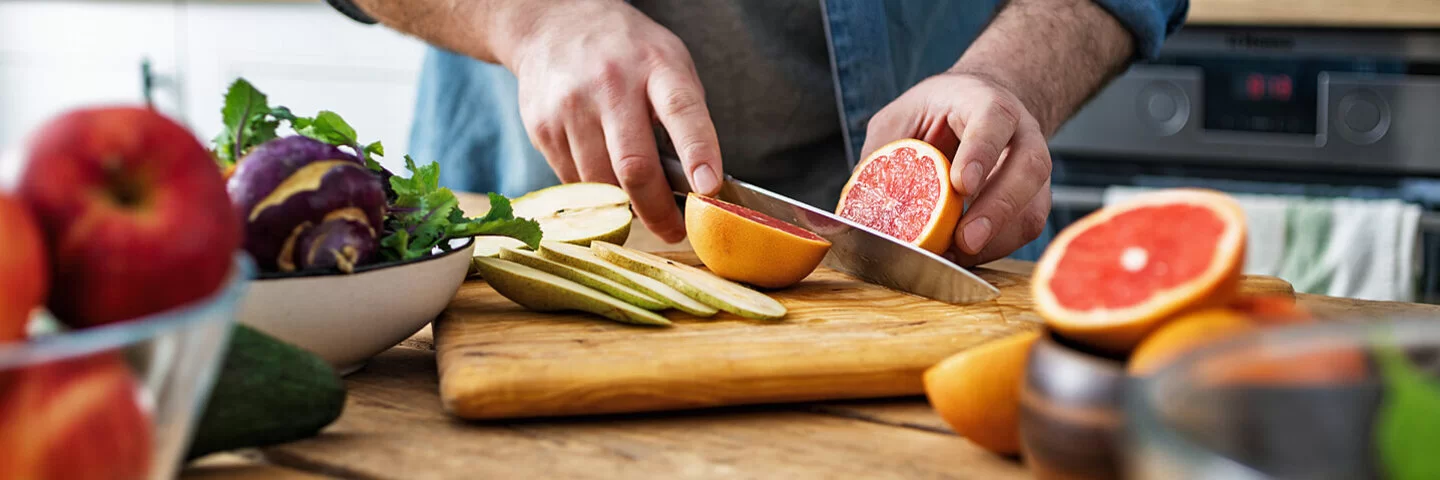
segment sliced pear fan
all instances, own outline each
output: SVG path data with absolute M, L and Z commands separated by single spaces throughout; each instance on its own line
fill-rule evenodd
M 771 297 L 720 277 L 707 271 L 648 253 L 601 241 L 591 243 L 591 249 L 597 257 L 614 264 L 647 276 L 678 290 L 711 306 L 744 317 L 758 319 L 777 319 L 783 317 L 787 311 L 783 305 Z
M 572 244 L 550 241 L 542 241 L 539 252 L 542 257 L 599 275 L 644 293 L 688 314 L 703 317 L 712 316 L 719 312 L 716 308 L 699 301 L 665 284 L 646 276 L 610 263 L 595 256 L 591 249 Z
M 665 326 L 673 325 L 668 319 L 654 312 L 640 308 L 575 282 L 517 263 L 497 258 L 477 257 L 472 260 L 491 287 L 503 296 L 528 309 L 536 311 L 552 311 L 575 310 L 589 312 L 617 322 L 642 325 Z
M 533 191 L 514 200 L 512 206 L 516 216 L 535 220 L 539 223 L 545 240 L 588 246 L 593 239 L 623 244 L 628 237 L 633 219 L 628 196 L 622 189 L 613 185 L 601 183 L 569 183 Z
M 501 248 L 499 258 L 531 267 L 581 284 L 608 294 L 627 303 L 649 310 L 664 310 L 668 305 L 642 292 L 596 274 L 547 259 L 534 252 L 507 248 Z

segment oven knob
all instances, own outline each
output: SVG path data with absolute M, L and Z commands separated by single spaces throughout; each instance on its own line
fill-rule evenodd
M 1387 103 L 1379 95 L 1367 90 L 1358 90 L 1349 93 L 1342 97 L 1337 108 L 1338 119 L 1337 130 L 1343 138 L 1352 143 L 1364 145 L 1374 143 L 1384 136 L 1390 125 L 1390 112 Z
M 1137 113 L 1142 123 L 1151 126 L 1160 136 L 1168 136 L 1179 132 L 1186 124 L 1190 115 L 1190 104 L 1186 93 L 1172 82 L 1158 81 L 1145 86 L 1139 93 L 1137 100 Z

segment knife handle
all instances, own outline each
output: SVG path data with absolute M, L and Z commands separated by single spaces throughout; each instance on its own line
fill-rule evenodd
M 662 154 L 660 160 L 666 179 L 670 186 L 673 193 L 682 196 L 689 193 L 693 190 L 685 173 L 683 165 L 678 159 Z

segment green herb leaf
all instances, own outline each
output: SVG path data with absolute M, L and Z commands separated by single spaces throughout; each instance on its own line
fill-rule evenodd
M 508 199 L 498 194 L 490 193 L 491 209 L 484 217 L 468 219 L 458 207 L 458 200 L 451 190 L 439 186 L 439 164 L 434 162 L 418 168 L 413 159 L 406 155 L 406 167 L 412 175 L 408 178 L 397 175 L 390 178 L 390 184 L 396 196 L 392 215 L 386 227 L 391 234 L 381 241 L 384 257 L 394 259 L 411 259 L 427 255 L 437 246 L 450 239 L 479 235 L 504 235 L 518 239 L 533 247 L 538 247 L 541 236 L 539 225 L 536 221 L 515 218 Z
M 213 139 L 215 155 L 222 166 L 227 166 L 236 162 L 239 156 L 243 155 L 250 145 L 256 145 L 267 140 L 263 135 L 268 132 L 272 139 L 275 129 L 268 124 L 260 126 L 260 138 L 256 139 L 255 129 L 250 123 L 258 117 L 262 119 L 270 111 L 266 96 L 243 78 L 237 78 L 227 90 L 222 110 L 222 121 L 225 128 Z
M 1375 352 L 1385 386 L 1383 403 L 1378 414 L 1375 431 L 1380 463 L 1388 478 L 1404 480 L 1440 478 L 1440 456 L 1435 455 L 1433 446 L 1440 442 L 1440 395 L 1440 386 L 1412 365 L 1403 353 L 1395 346 L 1377 341 Z
M 301 135 L 334 145 L 342 145 L 355 147 L 357 143 L 355 130 L 335 112 L 321 110 L 312 121 L 301 122 L 296 124 L 296 132 Z

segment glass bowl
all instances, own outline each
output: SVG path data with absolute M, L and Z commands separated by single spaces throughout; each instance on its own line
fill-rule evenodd
M 1326 323 L 1271 329 L 1204 348 L 1185 356 L 1152 376 L 1134 379 L 1126 397 L 1126 468 L 1129 479 L 1220 479 L 1235 480 L 1277 478 L 1333 479 L 1395 478 L 1396 468 L 1416 468 L 1415 457 L 1402 459 L 1391 455 L 1426 443 L 1427 450 L 1440 440 L 1440 423 L 1423 420 L 1440 414 L 1440 409 L 1415 408 L 1415 399 L 1393 393 L 1400 372 L 1407 374 L 1439 401 L 1440 320 L 1410 318 L 1348 323 Z M 1396 427 L 1410 431 L 1397 437 Z
M 223 360 L 239 301 L 256 270 L 248 256 L 237 254 L 230 277 L 218 291 L 203 300 L 162 313 L 117 324 L 61 332 L 43 328 L 26 343 L 0 344 L 0 478 L 133 478 L 168 479 L 176 476 Z M 53 324 L 53 320 L 42 316 L 37 324 Z

